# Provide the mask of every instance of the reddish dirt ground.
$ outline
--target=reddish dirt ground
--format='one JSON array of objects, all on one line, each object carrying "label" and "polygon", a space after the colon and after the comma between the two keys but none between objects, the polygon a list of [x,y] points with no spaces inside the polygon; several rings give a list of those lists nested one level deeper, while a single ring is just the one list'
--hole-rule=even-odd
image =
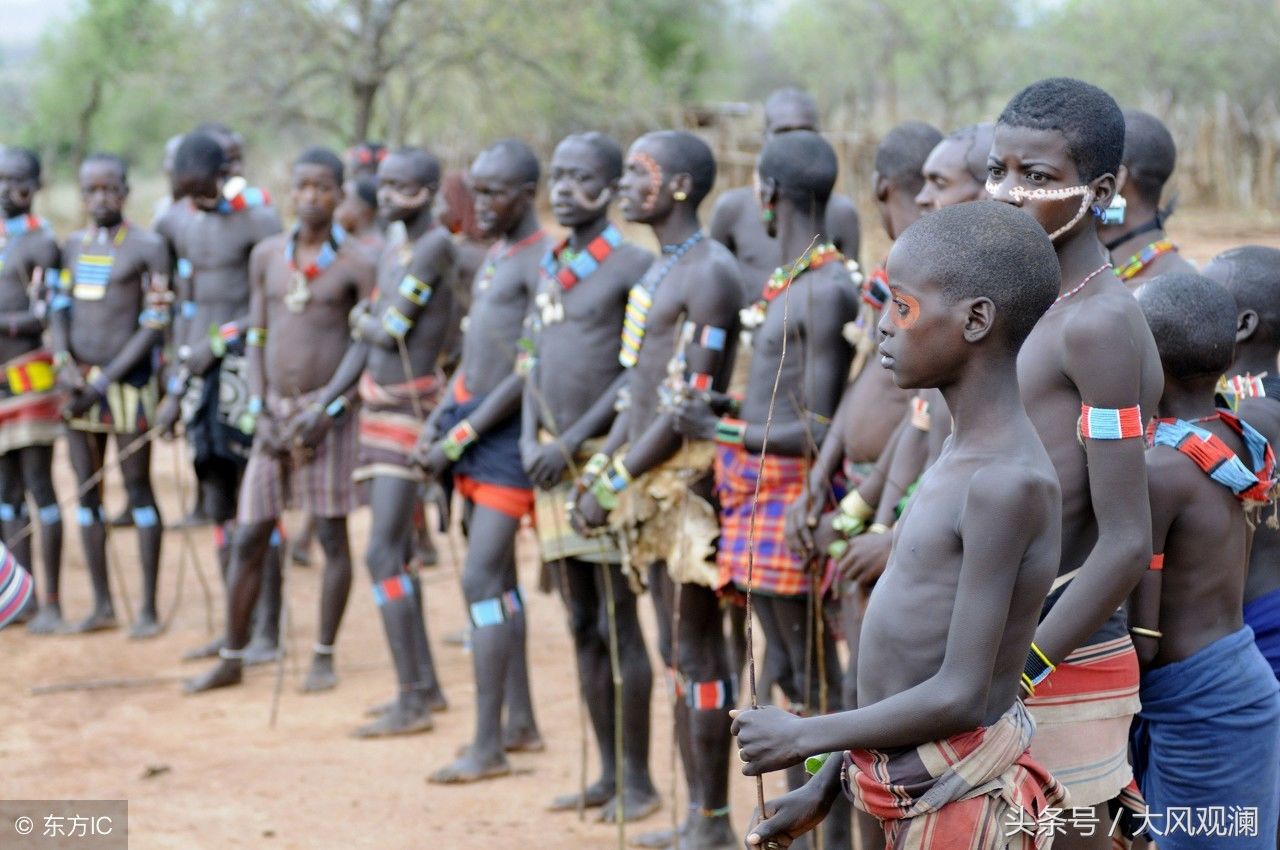
[{"label": "reddish dirt ground", "polygon": [[[516,775],[484,784],[443,788],[426,784],[425,775],[448,760],[470,734],[473,693],[469,656],[440,639],[464,624],[453,549],[462,549],[461,535],[453,531],[453,547],[440,540],[442,564],[424,574],[432,639],[451,709],[437,717],[435,731],[415,737],[369,742],[349,738],[365,707],[390,695],[394,681],[365,573],[357,557],[357,577],[338,647],[339,689],[328,694],[305,696],[297,692],[301,672],[288,664],[276,728],[268,725],[275,669],[255,669],[243,687],[191,698],[180,695],[179,680],[203,668],[177,662],[182,651],[208,638],[205,602],[189,568],[180,606],[173,608],[183,536],[174,530],[166,536],[161,613],[175,616],[167,634],[146,643],[128,642],[122,633],[34,638],[18,627],[0,633],[0,690],[4,721],[0,737],[0,799],[128,799],[132,850],[159,848],[399,848],[444,847],[605,848],[617,845],[614,827],[543,810],[552,796],[577,787],[581,728],[571,647],[559,599],[533,591],[537,574],[532,536],[521,532],[520,563],[528,598],[530,651],[537,711],[547,751],[513,757]],[[1188,218],[1171,228],[1197,263],[1227,247],[1249,241],[1280,245],[1275,227],[1230,228],[1210,217]],[[314,567],[289,571],[292,658],[305,658],[314,632],[319,571]],[[64,609],[70,619],[86,614],[90,594],[74,524],[69,520],[64,569]],[[654,777],[665,795],[671,790],[670,709],[663,688],[654,687]],[[165,517],[180,517],[176,449],[168,443],[157,450],[154,478]],[[139,586],[132,530],[115,533],[113,568],[136,600]],[[209,529],[190,532],[202,571],[211,587],[214,625],[221,623],[221,601]],[[733,781],[734,824],[741,834],[755,797],[753,783],[738,776]],[[38,695],[31,690],[53,685],[160,676],[160,681]],[[366,537],[367,511],[352,517],[353,552],[360,554]],[[62,452],[57,458],[57,482],[64,499],[75,490]],[[664,826],[671,818],[669,799],[663,810],[629,833]],[[124,503],[117,478],[108,477],[108,504],[115,509]],[[765,783],[769,797],[781,791],[780,777]],[[647,599],[643,607],[650,636],[654,630]]]}]

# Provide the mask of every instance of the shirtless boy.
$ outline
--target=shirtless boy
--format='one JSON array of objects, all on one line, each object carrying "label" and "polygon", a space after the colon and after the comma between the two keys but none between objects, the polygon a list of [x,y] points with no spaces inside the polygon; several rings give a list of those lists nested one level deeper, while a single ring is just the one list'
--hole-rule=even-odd
[{"label": "shirtless boy", "polygon": [[[11,542],[31,521],[27,500],[29,494],[36,504],[45,582],[43,602],[37,614],[37,592],[32,592],[15,616],[16,621],[30,620],[30,631],[42,634],[58,632],[63,626],[59,597],[59,584],[63,533],[61,515],[51,477],[53,446],[62,429],[60,394],[54,385],[53,361],[42,340],[51,286],[56,280],[61,263],[59,248],[50,225],[30,212],[35,195],[41,186],[41,165],[36,153],[17,147],[0,150],[0,209],[4,217],[4,231],[0,238],[0,313],[9,331],[0,341],[0,361],[9,377],[0,387],[0,537]],[[30,536],[9,544],[18,563],[33,568]]]},{"label": "shirtless boy", "polygon": [[[538,489],[535,514],[543,561],[557,570],[577,656],[579,683],[599,749],[601,777],[587,787],[584,797],[574,792],[554,799],[552,811],[603,806],[602,819],[613,820],[619,810],[630,820],[648,815],[660,801],[648,771],[652,673],[637,613],[637,597],[621,567],[621,552],[606,536],[585,538],[573,531],[565,506],[574,498],[573,483],[583,465],[601,448],[615,414],[614,405],[624,369],[618,361],[620,334],[629,291],[653,262],[652,254],[624,240],[608,214],[623,169],[623,152],[614,140],[597,132],[567,136],[556,148],[549,167],[549,200],[558,222],[571,231],[565,240],[553,246],[545,257],[530,323],[533,347],[524,400],[521,454],[525,471]],[[621,683],[621,705],[616,705],[610,648],[609,594],[613,600]],[[616,764],[615,711],[621,711],[623,764]],[[620,805],[617,799],[620,783],[624,792]]]},{"label": "shirtless boy", "polygon": [[343,166],[335,153],[317,147],[303,152],[293,165],[292,196],[299,220],[291,234],[272,237],[253,249],[250,274],[251,298],[246,339],[250,396],[245,430],[254,433],[254,445],[240,493],[228,598],[226,641],[218,666],[185,684],[189,694],[239,683],[269,540],[285,507],[296,503],[316,517],[318,538],[325,557],[317,640],[303,690],[311,692],[334,688],[337,679],[333,665],[334,643],[350,589],[351,569],[346,517],[354,506],[352,478],[356,446],[356,430],[350,403],[321,405],[319,398],[343,357],[349,342],[348,316],[358,301],[373,292],[375,273],[373,261],[361,250],[343,247],[347,236],[332,220],[342,196]]},{"label": "shirtless boy", "polygon": [[[52,339],[60,381],[69,393],[64,411],[69,423],[68,448],[78,482],[82,485],[104,466],[108,434],[115,434],[133,524],[136,528],[142,577],[142,600],[129,637],[146,638],[160,633],[156,596],[163,530],[150,481],[150,445],[131,450],[153,425],[159,393],[158,351],[170,322],[169,260],[165,244],[156,234],[124,220],[123,211],[129,188],[125,162],[114,155],[100,154],[87,157],[79,171],[81,194],[92,226],[69,237],[63,253],[66,269],[59,282],[52,306]],[[106,534],[100,488],[93,487],[81,494],[78,516],[85,558],[93,585],[94,609],[76,628],[88,632],[116,626],[106,562]]]},{"label": "shirtless boy", "polygon": [[831,754],[808,785],[768,804],[747,840],[749,845],[785,847],[824,818],[845,779],[856,804],[882,819],[888,846],[1033,848],[1036,819],[1065,800],[1061,786],[1027,754],[1035,725],[1018,698],[1026,653],[1059,556],[1060,503],[1055,470],[1022,406],[1016,376],[1018,348],[1057,294],[1060,274],[1052,246],[1035,222],[994,204],[964,204],[924,217],[901,236],[890,254],[888,267],[893,297],[879,324],[881,362],[904,388],[939,387],[956,419],[952,442],[927,474],[897,528],[891,562],[868,603],[859,655],[859,708],[838,714],[801,719],[774,707],[736,711],[734,726],[746,775],[757,775],[798,763],[814,753]]},{"label": "shirtless boy", "polygon": [[[1133,598],[1129,625],[1142,660],[1141,707],[1132,735],[1135,774],[1149,809],[1149,830],[1162,850],[1190,850],[1207,846],[1270,850],[1275,847],[1280,773],[1280,689],[1242,616],[1251,528],[1275,499],[1275,457],[1268,439],[1226,408],[1215,408],[1215,388],[1231,361],[1237,330],[1237,306],[1229,291],[1197,274],[1163,274],[1141,290],[1139,302],[1159,348],[1166,381],[1157,416],[1147,429],[1147,461],[1155,555]],[[1179,825],[1177,811],[1206,812],[1252,811],[1258,817],[1252,834],[1232,832],[1229,838],[1205,840],[1213,833]]]}]

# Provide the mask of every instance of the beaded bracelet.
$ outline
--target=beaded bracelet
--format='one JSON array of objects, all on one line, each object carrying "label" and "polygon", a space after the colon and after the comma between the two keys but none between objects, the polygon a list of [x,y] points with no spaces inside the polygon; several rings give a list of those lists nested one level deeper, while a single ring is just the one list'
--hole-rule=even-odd
[{"label": "beaded bracelet", "polygon": [[1032,641],[1024,665],[1024,670],[1021,676],[1021,686],[1026,693],[1031,696],[1035,696],[1035,688],[1057,669],[1038,646]]},{"label": "beaded bracelet", "polygon": [[345,396],[340,395],[335,399],[324,409],[326,414],[331,418],[336,419],[342,415],[347,409],[347,400]]},{"label": "beaded bracelet", "polygon": [[586,462],[582,468],[582,478],[592,480],[598,477],[608,466],[611,459],[609,455],[602,453],[596,453]]},{"label": "beaded bracelet", "polygon": [[744,421],[728,417],[722,417],[716,421],[714,440],[719,443],[730,445],[744,445],[747,425]]},{"label": "beaded bracelet", "polygon": [[461,458],[466,449],[478,439],[478,434],[474,428],[468,420],[463,420],[451,429],[441,444],[442,451],[449,460],[455,462]]}]

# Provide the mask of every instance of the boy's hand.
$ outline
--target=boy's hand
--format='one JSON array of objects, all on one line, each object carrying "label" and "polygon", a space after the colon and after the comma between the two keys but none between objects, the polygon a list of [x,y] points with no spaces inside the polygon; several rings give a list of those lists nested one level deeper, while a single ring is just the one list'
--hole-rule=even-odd
[{"label": "boy's hand", "polygon": [[817,524],[823,505],[821,500],[808,498],[803,495],[786,508],[784,520],[785,538],[792,551],[801,556],[807,556],[815,550],[813,531]]},{"label": "boy's hand", "polygon": [[826,817],[832,805],[813,786],[817,784],[811,781],[800,788],[765,804],[765,810],[771,814],[764,818],[758,809],[754,811],[745,842],[749,848],[788,848],[794,840],[814,829]]},{"label": "boy's hand", "polygon": [[547,444],[530,448],[528,457],[524,462],[525,471],[532,483],[543,489],[549,489],[560,481],[567,467],[566,450],[558,439]]},{"label": "boy's hand", "polygon": [[607,520],[607,514],[592,491],[588,490],[576,499],[574,511],[570,514],[570,522],[574,530],[582,536],[589,536],[597,529],[603,526]]},{"label": "boy's hand", "polygon": [[875,534],[865,533],[854,538],[845,553],[837,560],[837,567],[843,580],[854,582],[866,588],[872,587],[883,573],[887,565],[892,541],[892,533],[886,532]]},{"label": "boy's hand", "polygon": [[699,398],[688,398],[677,408],[675,418],[675,428],[677,432],[691,439],[706,440],[714,439],[716,432],[716,425],[718,417],[713,413],[707,401]]},{"label": "boy's hand", "polygon": [[164,397],[156,411],[156,425],[161,435],[168,437],[173,437],[175,427],[181,415],[181,396],[174,394],[169,394]]},{"label": "boy's hand", "polygon": [[738,755],[743,765],[742,774],[752,776],[779,770],[802,762],[808,754],[799,752],[797,748],[800,718],[774,706],[762,706],[756,709],[734,710],[729,713],[733,720],[731,731],[738,739],[739,750]]}]

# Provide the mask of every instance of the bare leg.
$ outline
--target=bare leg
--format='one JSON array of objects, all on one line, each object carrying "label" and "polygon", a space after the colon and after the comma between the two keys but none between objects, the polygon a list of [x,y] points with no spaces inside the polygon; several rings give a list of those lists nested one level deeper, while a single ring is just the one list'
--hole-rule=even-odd
[{"label": "bare leg", "polygon": [[305,567],[311,565],[311,559],[310,555],[315,536],[316,526],[315,517],[308,512],[305,516],[301,527],[294,538],[293,546],[291,550],[291,557],[294,564]]},{"label": "bare leg", "polygon": [[[129,636],[134,639],[151,637],[160,633],[160,622],[157,610],[158,575],[160,563],[163,528],[156,506],[150,478],[151,446],[146,445],[124,458],[121,468],[139,544],[139,561],[142,573],[143,589],[139,612]],[[117,451],[124,456],[136,441],[142,438],[141,434],[117,435]]]},{"label": "bare leg", "polygon": [[466,782],[509,774],[510,767],[503,751],[502,714],[511,658],[524,650],[524,615],[512,602],[514,587],[514,537],[520,521],[484,505],[476,505],[471,518],[469,543],[463,578],[463,590],[473,623],[471,642],[476,691],[476,720],[473,740],[457,760],[431,775],[430,781],[444,783]]},{"label": "bare leg", "polygon": [[279,632],[282,604],[282,565],[284,540],[278,523],[271,535],[264,562],[263,581],[258,603],[255,609],[253,634],[245,651],[244,664],[248,666],[270,663],[278,659]]},{"label": "bare leg", "polygon": [[679,847],[701,850],[737,847],[738,843],[730,826],[728,791],[731,739],[729,710],[736,704],[722,612],[717,595],[707,587],[685,583],[680,589],[680,610],[678,667],[687,691],[693,756],[693,784],[697,784],[697,794],[691,791],[690,798],[700,801],[699,813],[692,815],[692,823],[680,842]]},{"label": "bare leg", "polygon": [[265,554],[275,522],[274,518],[250,524],[241,524],[237,526],[233,544],[227,604],[226,648],[218,665],[208,672],[185,683],[184,688],[189,694],[240,683],[242,676],[242,652],[248,642],[253,613],[260,590]]},{"label": "bare leg", "polygon": [[[842,625],[848,653],[848,664],[842,680],[841,704],[849,709],[858,707],[857,692],[857,660],[863,614],[865,610],[865,593],[856,586],[843,592],[841,601]],[[858,808],[852,806],[852,821],[858,847],[864,850],[878,846],[884,842],[884,831],[877,819]]]},{"label": "bare leg", "polygon": [[[82,544],[95,598],[93,612],[75,627],[75,631],[84,632],[116,627],[116,623],[108,579],[105,544],[105,530],[99,488],[93,487],[81,495],[77,516],[81,531]],[[72,430],[68,432],[68,450],[80,486],[100,470],[106,446],[105,435]]]},{"label": "bare leg", "polygon": [[376,737],[429,730],[432,726],[431,712],[420,677],[422,662],[418,655],[420,643],[417,633],[424,626],[419,616],[421,587],[405,570],[409,534],[408,529],[417,484],[399,478],[380,476],[369,481],[369,495],[373,520],[366,552],[366,560],[397,677],[397,696],[390,709],[377,720],[356,730],[356,737]]},{"label": "bare leg", "polygon": [[315,692],[332,689],[338,683],[333,663],[333,649],[348,599],[352,580],[352,569],[346,517],[316,517],[317,537],[324,555],[325,562],[320,605],[320,619],[316,645],[311,667],[301,688],[305,692]]}]

